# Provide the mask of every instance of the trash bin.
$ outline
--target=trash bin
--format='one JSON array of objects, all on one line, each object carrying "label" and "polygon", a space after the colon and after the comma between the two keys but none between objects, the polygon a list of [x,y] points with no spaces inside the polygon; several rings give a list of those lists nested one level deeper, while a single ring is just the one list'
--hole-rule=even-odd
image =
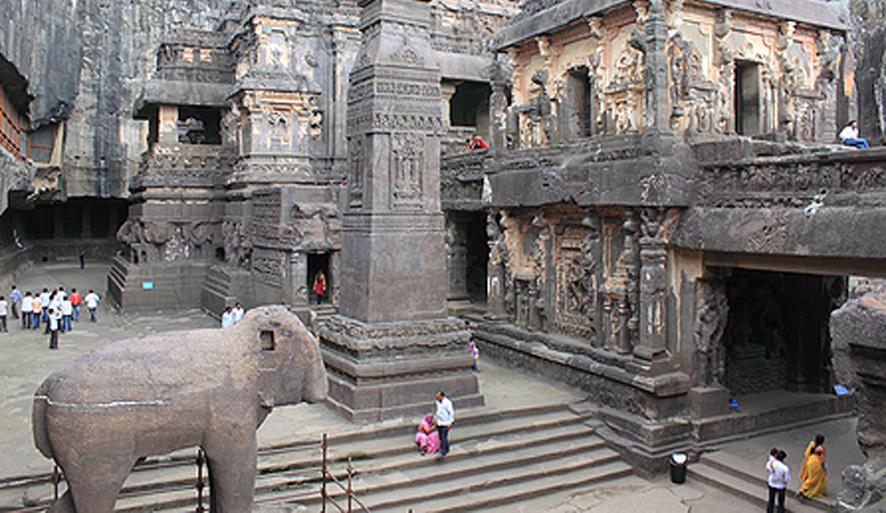
[{"label": "trash bin", "polygon": [[681,484],[685,483],[687,468],[687,455],[682,453],[674,453],[670,459],[670,474],[672,483]]}]

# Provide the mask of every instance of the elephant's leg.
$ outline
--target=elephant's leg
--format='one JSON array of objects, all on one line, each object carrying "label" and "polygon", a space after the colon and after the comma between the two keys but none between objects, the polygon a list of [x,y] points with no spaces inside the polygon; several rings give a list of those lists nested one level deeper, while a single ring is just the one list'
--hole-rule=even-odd
[{"label": "elephant's leg", "polygon": [[48,511],[48,513],[76,513],[71,492],[68,490],[57,500],[53,503],[51,507]]},{"label": "elephant's leg", "polygon": [[251,510],[254,492],[256,467],[257,463],[256,454],[256,445],[254,428],[249,426],[236,437],[223,440],[212,441],[204,445],[210,471],[211,513],[240,513]]},{"label": "elephant's leg", "polygon": [[[65,472],[70,494],[73,496],[73,502],[78,513],[113,513],[118,494],[134,463],[129,457],[95,453],[90,454],[91,465],[83,464],[69,468],[81,470],[71,473]],[[88,474],[81,469],[89,469]]]}]

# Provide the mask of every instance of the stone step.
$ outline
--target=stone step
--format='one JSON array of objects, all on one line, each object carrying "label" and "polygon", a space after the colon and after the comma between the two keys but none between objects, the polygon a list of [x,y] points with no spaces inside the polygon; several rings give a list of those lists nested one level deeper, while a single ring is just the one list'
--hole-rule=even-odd
[{"label": "stone step", "polygon": [[[463,459],[461,473],[474,472],[476,468],[505,468],[514,466],[515,462],[501,456],[521,450],[534,450],[531,460],[539,463],[575,451],[595,451],[603,449],[602,441],[593,434],[594,426],[587,423],[587,417],[573,412],[563,404],[523,409],[491,412],[468,412],[457,420],[452,439],[454,446],[446,461],[453,465]],[[434,466],[435,456],[419,457],[414,442],[415,424],[405,422],[376,429],[359,429],[329,439],[328,461],[333,473],[341,479],[346,479],[345,461],[351,456],[361,480],[392,472],[415,471]],[[139,468],[129,477],[117,508],[129,512],[179,509],[193,505],[196,497],[194,486],[196,468],[193,462],[193,451],[182,451],[171,456],[150,460],[150,463],[167,463],[167,468]],[[266,501],[301,493],[314,496],[309,502],[319,503],[320,474],[319,469],[321,455],[318,440],[304,440],[260,449],[258,460],[259,472],[256,481],[256,498]],[[176,487],[175,491],[159,493],[160,488]],[[477,467],[477,461],[487,463]],[[519,463],[528,461],[524,456]]]},{"label": "stone step", "polygon": [[[742,468],[743,462],[726,452],[718,451],[705,454],[703,458],[705,463],[722,472],[742,479],[751,485],[768,490],[768,484],[765,471],[762,467],[759,474],[749,473],[746,468]],[[821,511],[829,511],[832,500],[828,500],[819,498],[804,499],[803,503]],[[794,497],[800,486],[798,479],[799,469],[795,469],[791,486],[788,487],[788,494]]]},{"label": "stone step", "polygon": [[[766,480],[753,477],[731,467],[723,468],[704,459],[687,467],[687,479],[696,479],[704,483],[720,489],[762,508],[766,509],[768,498],[768,486]],[[789,489],[786,493],[785,507],[789,513],[814,513],[828,510],[827,505],[823,509],[817,501],[800,500],[795,495],[796,489]]]},{"label": "stone step", "polygon": [[429,466],[423,481],[417,481],[415,473],[411,471],[401,487],[380,493],[365,492],[357,488],[357,496],[372,512],[401,511],[408,508],[415,512],[444,511],[476,511],[485,506],[502,505],[540,496],[602,480],[629,475],[632,471],[630,466],[621,461],[618,454],[607,448],[602,447],[589,451],[584,451],[564,457],[543,459],[525,458],[522,450],[491,469],[479,462],[465,461],[464,465],[470,468],[469,472],[453,474],[449,469],[450,463],[445,461]]},{"label": "stone step", "polygon": [[[449,497],[447,490],[469,489],[480,474],[487,486],[498,486],[530,480],[543,475],[570,471],[620,460],[618,453],[606,447],[601,439],[588,430],[582,437],[565,440],[556,439],[535,444],[514,443],[495,452],[482,443],[472,446],[456,445],[444,460],[434,455],[420,456],[414,452],[411,456],[385,458],[385,462],[368,466],[364,460],[355,464],[359,472],[354,481],[354,488],[359,499],[374,511],[379,505],[411,507],[413,502],[442,494]],[[342,491],[335,489],[328,492],[333,496],[342,497]],[[314,504],[318,500],[306,500],[301,505]],[[442,492],[434,491],[438,487],[444,488]]]}]

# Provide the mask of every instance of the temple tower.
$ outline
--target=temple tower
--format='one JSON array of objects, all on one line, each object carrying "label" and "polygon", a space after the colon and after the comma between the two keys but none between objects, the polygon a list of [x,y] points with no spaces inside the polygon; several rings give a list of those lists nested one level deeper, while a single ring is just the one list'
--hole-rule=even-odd
[{"label": "temple tower", "polygon": [[446,275],[443,214],[440,207],[439,160],[442,125],[440,73],[429,39],[430,8],[427,3],[413,0],[366,0],[359,5],[363,8],[361,22],[362,45],[349,79],[348,124],[349,172],[347,198],[343,216],[340,315],[330,318],[320,332],[326,364],[331,374],[329,399],[354,421],[370,421],[425,412],[431,408],[435,390],[443,390],[461,407],[482,404],[476,378],[470,373],[469,334],[462,321],[446,316]]}]

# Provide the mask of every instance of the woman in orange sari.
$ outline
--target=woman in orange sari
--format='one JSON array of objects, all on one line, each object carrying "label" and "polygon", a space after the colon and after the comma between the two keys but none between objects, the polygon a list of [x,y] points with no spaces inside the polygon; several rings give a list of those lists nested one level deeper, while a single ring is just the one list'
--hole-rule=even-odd
[{"label": "woman in orange sari", "polygon": [[804,461],[800,473],[800,481],[802,486],[797,495],[803,497],[825,497],[827,486],[827,479],[825,465],[825,450],[823,446],[825,439],[823,435],[818,434],[812,442],[808,446],[804,456]]}]

